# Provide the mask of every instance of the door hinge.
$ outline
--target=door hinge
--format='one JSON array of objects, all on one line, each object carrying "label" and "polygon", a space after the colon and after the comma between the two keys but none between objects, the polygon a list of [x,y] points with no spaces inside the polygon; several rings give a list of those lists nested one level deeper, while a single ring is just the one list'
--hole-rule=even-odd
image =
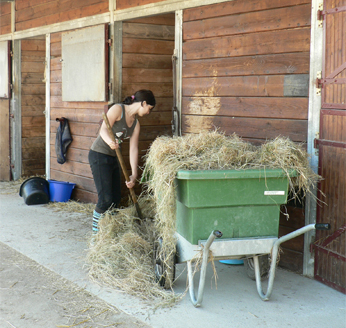
[{"label": "door hinge", "polygon": [[112,39],[109,39],[106,41],[109,45],[110,47],[112,44]]},{"label": "door hinge", "polygon": [[323,3],[320,3],[318,7],[317,16],[318,27],[321,28],[323,27],[323,21],[325,13],[323,10]]},{"label": "door hinge", "polygon": [[112,90],[112,83],[108,83],[108,89],[111,90]]},{"label": "door hinge", "polygon": [[316,87],[316,94],[319,95],[321,94],[321,90],[323,86],[322,81],[322,72],[320,71],[317,72],[316,83],[315,81]]}]

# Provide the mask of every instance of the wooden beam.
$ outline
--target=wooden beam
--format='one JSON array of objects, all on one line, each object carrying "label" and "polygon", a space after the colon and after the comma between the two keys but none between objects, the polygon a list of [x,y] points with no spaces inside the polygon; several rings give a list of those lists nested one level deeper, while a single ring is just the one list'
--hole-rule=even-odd
[{"label": "wooden beam", "polygon": [[[116,10],[116,5],[113,4],[114,11],[92,16],[85,17],[69,21],[29,29],[22,31],[14,32],[3,35],[0,35],[0,41],[7,40],[13,40],[22,39],[34,36],[71,30],[79,28],[97,25],[99,24],[110,23],[114,21],[122,21],[147,16],[163,14],[185,9],[218,3],[229,1],[229,0],[166,0],[158,3],[154,3],[121,10]],[[111,0],[109,8],[112,8]],[[112,18],[114,14],[114,19]]]},{"label": "wooden beam", "polygon": [[51,61],[50,58],[50,43],[51,41],[50,34],[46,34],[46,44],[45,51],[46,49],[45,71],[45,101],[46,105],[45,110],[45,139],[46,145],[45,150],[46,148],[45,161],[45,167],[46,179],[50,179],[50,73],[51,75],[50,68]]}]

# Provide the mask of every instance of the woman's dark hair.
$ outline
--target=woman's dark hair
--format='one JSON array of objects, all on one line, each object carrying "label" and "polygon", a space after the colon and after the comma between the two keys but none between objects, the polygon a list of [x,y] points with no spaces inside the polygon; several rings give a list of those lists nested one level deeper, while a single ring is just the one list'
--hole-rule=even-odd
[{"label": "woman's dark hair", "polygon": [[134,95],[126,97],[122,103],[128,105],[129,105],[135,102],[141,102],[146,101],[146,103],[154,108],[156,104],[156,101],[153,92],[149,90],[144,90],[144,89],[136,92]]}]

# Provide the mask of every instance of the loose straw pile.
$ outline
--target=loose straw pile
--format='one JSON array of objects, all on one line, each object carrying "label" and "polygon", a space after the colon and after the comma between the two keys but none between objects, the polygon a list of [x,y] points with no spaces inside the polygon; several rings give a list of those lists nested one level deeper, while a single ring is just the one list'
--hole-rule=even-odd
[{"label": "loose straw pile", "polygon": [[[182,169],[189,170],[232,169],[237,170],[263,168],[282,168],[289,177],[289,186],[292,197],[296,199],[299,194],[304,196],[312,190],[319,178],[310,168],[307,154],[301,145],[297,144],[286,138],[277,138],[260,146],[255,146],[244,141],[236,135],[227,136],[216,131],[178,137],[159,137],[152,144],[145,158],[145,167],[143,175],[145,179],[145,196],[139,199],[144,216],[154,218],[139,225],[135,219],[136,215],[134,207],[122,209],[115,215],[106,215],[100,224],[100,231],[96,237],[94,245],[90,249],[88,257],[91,266],[90,273],[96,279],[146,299],[160,298],[167,302],[176,301],[181,295],[170,294],[161,289],[155,281],[154,273],[153,244],[159,238],[163,239],[162,252],[168,259],[175,251],[175,191],[174,182],[177,172]],[[297,178],[291,178],[288,173],[294,170],[299,174]]]}]

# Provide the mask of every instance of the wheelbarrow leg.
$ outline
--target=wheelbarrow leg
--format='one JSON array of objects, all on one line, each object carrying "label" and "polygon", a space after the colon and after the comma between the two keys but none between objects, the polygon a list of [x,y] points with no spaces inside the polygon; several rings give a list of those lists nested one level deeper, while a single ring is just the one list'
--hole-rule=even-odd
[{"label": "wheelbarrow leg", "polygon": [[269,272],[269,277],[267,291],[265,295],[263,291],[261,284],[260,270],[259,265],[258,256],[254,256],[254,261],[256,282],[257,290],[262,300],[267,301],[270,297],[272,293],[275,274],[278,251],[280,244],[286,241],[296,237],[314,229],[321,230],[330,230],[330,225],[321,223],[322,224],[311,224],[297,230],[280,238],[274,243],[272,251],[271,264]]},{"label": "wheelbarrow leg", "polygon": [[222,237],[222,233],[219,231],[213,231],[210,235],[205,244],[203,250],[203,255],[200,275],[198,293],[197,300],[195,296],[194,285],[194,280],[191,260],[187,261],[188,276],[189,290],[190,298],[192,302],[195,307],[200,307],[201,303],[202,303],[205,283],[205,279],[210,247],[216,237],[218,238]]}]

